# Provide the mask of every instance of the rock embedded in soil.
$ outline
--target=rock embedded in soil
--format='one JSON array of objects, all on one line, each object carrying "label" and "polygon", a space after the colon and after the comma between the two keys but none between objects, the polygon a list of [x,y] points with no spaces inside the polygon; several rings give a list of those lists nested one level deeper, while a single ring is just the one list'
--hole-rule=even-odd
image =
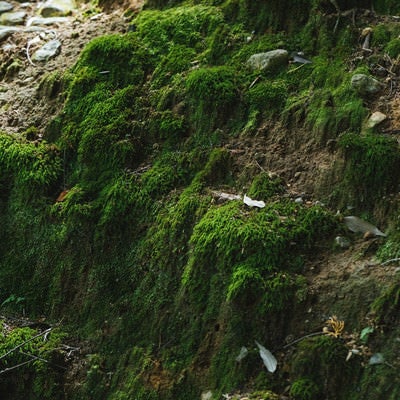
[{"label": "rock embedded in soil", "polygon": [[355,74],[351,79],[351,85],[356,92],[361,96],[373,95],[377,93],[382,90],[384,86],[381,82],[370,76],[363,74]]},{"label": "rock embedded in soil", "polygon": [[27,14],[23,11],[19,11],[15,12],[6,12],[0,15],[0,24],[3,25],[9,26],[18,25],[23,25]]},{"label": "rock embedded in soil", "polygon": [[374,112],[369,118],[367,122],[367,128],[373,128],[379,124],[387,119],[387,116],[384,114],[378,111],[376,112]]},{"label": "rock embedded in soil", "polygon": [[61,50],[61,43],[59,40],[55,39],[48,42],[33,54],[32,59],[34,61],[46,61],[52,58],[53,58],[59,54]]},{"label": "rock embedded in soil", "polygon": [[26,24],[27,27],[32,26],[36,26],[45,25],[43,26],[61,24],[69,23],[71,22],[71,18],[67,17],[50,17],[46,18],[38,17],[31,17],[33,18],[29,18]]},{"label": "rock embedded in soil", "polygon": [[3,12],[11,11],[13,9],[13,5],[5,1],[0,1],[0,13],[5,13]]},{"label": "rock embedded in soil", "polygon": [[20,28],[14,27],[0,26],[0,40],[1,42],[4,38],[5,39],[12,34],[21,30]]},{"label": "rock embedded in soil", "polygon": [[268,70],[278,68],[287,65],[289,60],[289,55],[287,51],[282,49],[273,50],[268,52],[254,54],[248,59],[247,64],[251,69],[256,70]]},{"label": "rock embedded in soil", "polygon": [[50,17],[55,17],[68,16],[76,9],[76,5],[74,0],[47,0],[41,7],[39,11],[40,15],[45,18]]}]

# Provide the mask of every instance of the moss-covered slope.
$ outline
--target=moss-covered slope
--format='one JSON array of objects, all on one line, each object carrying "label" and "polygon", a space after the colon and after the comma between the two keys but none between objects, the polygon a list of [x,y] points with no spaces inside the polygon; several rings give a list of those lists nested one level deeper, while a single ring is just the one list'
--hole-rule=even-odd
[{"label": "moss-covered slope", "polygon": [[[294,399],[363,399],[372,386],[377,387],[374,399],[385,389],[385,400],[398,398],[399,378],[380,379],[380,370],[363,369],[361,359],[346,361],[350,337],[322,333],[304,340],[294,354],[284,342],[314,299],[305,275],[305,263],[320,252],[332,251],[333,237],[344,229],[333,211],[350,204],[368,215],[394,215],[394,206],[385,199],[398,191],[400,160],[397,141],[374,130],[365,131],[364,123],[374,98],[362,98],[350,85],[354,72],[370,72],[368,62],[352,58],[359,45],[359,26],[327,1],[258,2],[230,1],[150,2],[132,22],[130,33],[96,38],[83,51],[78,63],[62,78],[66,101],[63,111],[48,127],[42,142],[0,134],[0,221],[0,300],[19,299],[5,303],[10,310],[62,321],[74,336],[87,343],[86,366],[64,397],[72,399],[180,399],[199,398],[210,390],[215,399],[235,390],[259,389],[259,398],[272,398],[289,390]],[[312,186],[323,202],[294,200],[285,181],[257,163],[250,167],[246,147],[248,142],[264,143],[267,159],[282,143],[310,143],[311,151],[334,155],[335,160]],[[250,55],[283,48],[289,52],[303,50],[313,63],[301,64],[288,63],[269,70],[253,70],[246,65]],[[371,305],[378,322],[398,310],[398,284]],[[255,339],[276,353],[280,367],[274,375],[266,371],[253,343]],[[376,9],[383,13],[400,11],[396,2],[375,2]],[[264,208],[252,208],[242,202],[244,194],[266,203]],[[388,326],[388,352],[398,332]],[[40,375],[31,385],[56,384]],[[339,8],[370,6],[369,2],[355,1]],[[250,350],[248,356],[237,362],[242,346]],[[8,378],[0,382],[0,390],[7,396]],[[38,399],[28,388],[20,398]],[[394,243],[382,250],[391,255],[397,250]],[[54,391],[43,391],[41,398],[54,398]],[[400,368],[397,361],[377,368]],[[388,41],[396,33],[387,29]],[[353,321],[353,327],[359,329],[361,321]]]}]

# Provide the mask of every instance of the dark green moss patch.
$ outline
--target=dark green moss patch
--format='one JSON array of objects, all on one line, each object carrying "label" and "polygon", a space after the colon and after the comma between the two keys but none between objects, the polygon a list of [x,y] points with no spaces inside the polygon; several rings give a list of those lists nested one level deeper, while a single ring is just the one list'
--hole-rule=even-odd
[{"label": "dark green moss patch", "polygon": [[339,143],[345,154],[346,165],[343,178],[343,181],[350,193],[357,193],[357,201],[361,204],[367,207],[371,207],[379,198],[393,191],[396,191],[399,181],[398,173],[399,169],[400,155],[397,143],[396,141],[388,137],[370,134],[362,136],[354,134],[346,134],[341,137]]}]

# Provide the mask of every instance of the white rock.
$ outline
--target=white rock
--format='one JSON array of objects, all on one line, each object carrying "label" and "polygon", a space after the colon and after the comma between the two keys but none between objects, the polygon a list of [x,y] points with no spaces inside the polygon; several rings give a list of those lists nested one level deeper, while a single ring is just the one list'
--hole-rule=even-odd
[{"label": "white rock", "polygon": [[373,128],[382,122],[387,119],[387,116],[384,114],[378,111],[376,112],[374,112],[369,118],[367,122],[367,128]]},{"label": "white rock", "polygon": [[58,40],[52,40],[48,42],[33,54],[32,59],[34,61],[46,61],[52,58],[53,58],[59,54],[61,49],[61,42]]},{"label": "white rock", "polygon": [[37,17],[33,17],[29,18],[26,24],[27,27],[31,26],[46,25],[44,26],[51,25],[62,24],[66,23],[71,22],[71,18],[67,17],[51,17],[47,18]]},{"label": "white rock", "polygon": [[13,5],[5,1],[0,1],[0,13],[6,12],[11,10],[13,9]]}]

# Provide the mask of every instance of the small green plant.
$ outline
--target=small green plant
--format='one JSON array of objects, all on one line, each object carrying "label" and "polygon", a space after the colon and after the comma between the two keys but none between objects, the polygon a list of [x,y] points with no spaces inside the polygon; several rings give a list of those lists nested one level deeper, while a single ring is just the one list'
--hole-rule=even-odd
[{"label": "small green plant", "polygon": [[12,294],[1,303],[1,307],[8,306],[17,306],[23,304],[25,301],[25,297],[21,297],[14,294]]}]

